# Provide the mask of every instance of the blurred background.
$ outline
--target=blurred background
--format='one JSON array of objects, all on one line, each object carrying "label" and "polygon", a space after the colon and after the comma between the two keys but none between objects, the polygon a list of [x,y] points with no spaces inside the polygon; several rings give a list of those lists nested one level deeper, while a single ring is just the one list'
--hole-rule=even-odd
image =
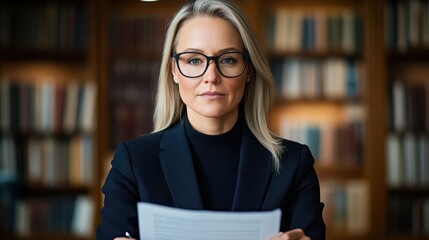
[{"label": "blurred background", "polygon": [[[233,4],[245,12],[265,50],[278,86],[278,99],[270,114],[269,122],[272,130],[281,136],[308,144],[316,160],[315,168],[321,180],[322,200],[326,205],[324,215],[330,240],[375,239],[411,240],[429,239],[429,0],[233,0]],[[100,190],[118,142],[151,132],[155,88],[166,26],[172,15],[185,1],[161,0],[153,2],[134,0],[1,0],[0,5],[0,239],[66,239],[84,240],[95,239],[95,229],[99,222],[103,198]]]}]

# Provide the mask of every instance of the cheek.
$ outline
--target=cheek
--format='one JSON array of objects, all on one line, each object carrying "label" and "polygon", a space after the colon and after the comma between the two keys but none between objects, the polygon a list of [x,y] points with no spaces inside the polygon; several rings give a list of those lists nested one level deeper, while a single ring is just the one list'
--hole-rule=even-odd
[{"label": "cheek", "polygon": [[234,98],[238,101],[240,101],[242,98],[244,94],[245,89],[245,85],[244,81],[240,81],[240,82],[235,83],[230,86],[230,88],[233,94],[234,94]]},{"label": "cheek", "polygon": [[178,83],[179,91],[180,95],[183,101],[186,103],[188,98],[189,99],[192,98],[196,89],[198,86],[199,85],[195,82],[190,81],[186,79],[182,79],[181,77],[178,77],[179,85]]}]

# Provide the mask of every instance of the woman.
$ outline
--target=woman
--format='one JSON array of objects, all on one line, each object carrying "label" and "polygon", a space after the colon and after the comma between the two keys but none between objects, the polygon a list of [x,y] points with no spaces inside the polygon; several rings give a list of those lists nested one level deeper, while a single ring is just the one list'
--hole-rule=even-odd
[{"label": "woman", "polygon": [[101,215],[101,223],[97,230],[97,239],[119,239],[127,231],[133,236],[139,236],[137,218],[136,203],[140,201],[186,209],[201,209],[219,211],[264,211],[278,208],[282,209],[281,232],[270,239],[325,239],[325,227],[322,217],[323,205],[320,201],[319,183],[313,165],[314,161],[307,146],[275,137],[268,129],[266,115],[276,95],[274,81],[265,58],[247,21],[233,6],[220,1],[198,0],[182,7],[171,21],[167,31],[160,73],[154,118],[155,128],[153,133],[123,143],[119,146],[112,162],[112,166],[103,188],[105,200]]}]

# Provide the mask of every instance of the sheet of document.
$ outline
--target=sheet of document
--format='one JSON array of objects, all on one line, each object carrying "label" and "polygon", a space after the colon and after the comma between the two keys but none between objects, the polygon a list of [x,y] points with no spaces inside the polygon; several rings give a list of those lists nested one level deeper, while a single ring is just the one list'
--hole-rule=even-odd
[{"label": "sheet of document", "polygon": [[187,210],[140,202],[137,204],[140,235],[140,240],[266,240],[270,237],[276,235],[279,231],[281,215],[281,210],[277,209],[272,211],[256,212],[226,212],[194,210]]}]

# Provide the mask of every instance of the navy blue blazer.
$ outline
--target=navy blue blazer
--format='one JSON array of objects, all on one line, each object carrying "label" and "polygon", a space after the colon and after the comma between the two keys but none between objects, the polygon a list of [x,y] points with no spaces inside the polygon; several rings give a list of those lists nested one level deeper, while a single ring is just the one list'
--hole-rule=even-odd
[{"label": "navy blue blazer", "polygon": [[[104,240],[111,240],[116,237],[123,236],[127,230],[134,238],[139,236],[136,202],[141,201],[179,208],[201,210],[203,206],[193,162],[183,123],[179,122],[172,127],[162,131],[146,135],[120,144],[111,163],[112,167],[107,177],[102,190],[105,196],[104,205],[101,211],[101,222],[97,229],[97,239]],[[281,159],[282,167],[278,174],[273,174],[272,155],[258,141],[245,124],[244,125],[236,190],[233,202],[232,211],[257,211],[272,210],[278,208],[282,210],[281,232],[300,227],[313,240],[325,240],[325,226],[322,216],[323,205],[320,201],[320,194],[318,178],[313,167],[314,160],[307,146],[287,140],[281,141],[285,149]]]}]

